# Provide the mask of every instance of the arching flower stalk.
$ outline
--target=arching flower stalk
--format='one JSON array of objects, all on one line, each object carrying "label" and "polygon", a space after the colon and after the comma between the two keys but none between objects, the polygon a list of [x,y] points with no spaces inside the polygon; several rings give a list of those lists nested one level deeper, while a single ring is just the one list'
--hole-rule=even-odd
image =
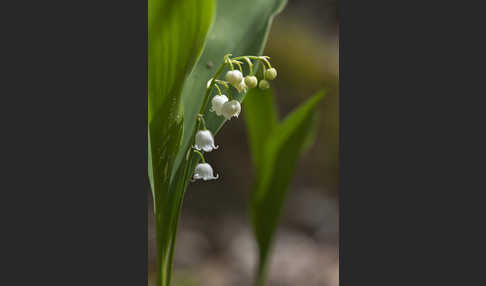
[{"label": "arching flower stalk", "polygon": [[[234,117],[238,118],[241,111],[241,103],[232,96],[231,85],[239,93],[246,93],[249,88],[269,89],[270,85],[269,81],[275,79],[277,75],[277,70],[271,66],[268,56],[243,56],[231,58],[231,54],[224,55],[224,61],[214,76],[207,81],[207,87],[204,99],[199,113],[197,117],[197,123],[193,139],[194,143],[193,149],[195,153],[199,154],[203,163],[198,163],[194,170],[193,180],[202,179],[205,181],[219,178],[219,175],[214,176],[212,167],[205,161],[204,156],[202,152],[210,152],[219,148],[214,143],[214,137],[210,130],[207,129],[203,114],[206,108],[213,87],[216,87],[218,94],[213,96],[211,100],[211,107],[209,110],[219,116],[223,116],[227,121]],[[262,63],[263,69],[263,78],[259,81],[254,72],[252,61],[257,61]],[[249,69],[249,74],[244,77],[242,65],[246,62]],[[224,77],[224,80],[218,79],[226,68],[229,68]],[[226,88],[223,94],[222,88]]]}]

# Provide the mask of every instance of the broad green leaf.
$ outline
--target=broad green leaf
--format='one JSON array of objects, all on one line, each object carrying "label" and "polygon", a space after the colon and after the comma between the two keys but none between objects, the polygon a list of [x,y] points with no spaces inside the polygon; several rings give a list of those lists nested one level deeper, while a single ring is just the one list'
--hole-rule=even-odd
[{"label": "broad green leaf", "polygon": [[[261,121],[266,119],[260,112],[252,110],[246,114],[247,125],[250,135],[251,148],[254,156],[259,156],[255,161],[257,165],[256,179],[251,202],[251,217],[259,248],[258,285],[264,285],[265,275],[265,269],[273,237],[276,230],[287,190],[293,175],[298,157],[302,150],[308,142],[313,130],[317,103],[325,96],[322,91],[315,95],[285,118],[283,122],[271,128],[268,135],[264,136],[264,130],[254,130],[265,128],[269,124]],[[272,104],[266,101],[265,106],[272,112]]]},{"label": "broad green leaf", "polygon": [[[196,124],[196,117],[203,101],[207,81],[212,78],[222,63],[225,54],[230,53],[234,56],[251,55],[261,55],[268,35],[273,17],[284,8],[287,0],[218,0],[216,7],[216,16],[203,53],[194,70],[185,84],[183,92],[183,107],[185,116],[182,148],[178,154],[173,172],[173,177],[179,179],[188,161],[183,160],[190,145]],[[219,131],[225,121],[222,117],[216,116],[213,112],[209,112],[210,104],[207,105],[204,114],[208,129],[215,134]],[[244,95],[232,94],[242,102]],[[214,89],[212,95],[217,94]],[[243,103],[242,108],[246,108]]]},{"label": "broad green leaf", "polygon": [[206,36],[213,19],[214,7],[214,2],[210,0],[201,1],[197,0],[148,0],[148,113],[149,163],[148,170],[153,194],[156,223],[159,265],[158,285],[170,285],[170,279],[174,232],[177,222],[177,196],[169,189],[170,177],[174,164],[176,155],[181,146],[183,131],[182,89],[186,80],[202,51]]}]

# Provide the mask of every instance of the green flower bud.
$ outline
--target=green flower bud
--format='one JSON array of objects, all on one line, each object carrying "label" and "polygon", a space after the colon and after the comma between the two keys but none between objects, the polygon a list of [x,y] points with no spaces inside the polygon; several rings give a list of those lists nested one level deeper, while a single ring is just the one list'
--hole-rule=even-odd
[{"label": "green flower bud", "polygon": [[269,82],[266,80],[261,80],[259,83],[259,88],[262,89],[268,89],[270,86]]},{"label": "green flower bud", "polygon": [[277,72],[275,68],[271,68],[267,70],[266,70],[264,75],[265,79],[272,80],[276,78],[277,76]]},{"label": "green flower bud", "polygon": [[244,80],[247,87],[252,88],[256,87],[258,85],[258,81],[256,77],[254,76],[246,76]]}]

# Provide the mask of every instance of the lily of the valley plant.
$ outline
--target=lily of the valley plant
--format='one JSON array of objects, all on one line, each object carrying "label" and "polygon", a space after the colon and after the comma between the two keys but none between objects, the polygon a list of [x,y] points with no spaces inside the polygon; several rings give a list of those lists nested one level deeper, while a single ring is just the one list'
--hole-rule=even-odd
[{"label": "lily of the valley plant", "polygon": [[[204,100],[196,120],[198,121],[195,132],[193,149],[201,158],[202,163],[197,164],[194,171],[193,180],[201,179],[205,181],[210,180],[218,179],[219,175],[214,175],[212,166],[205,161],[204,152],[210,152],[219,148],[214,143],[213,133],[207,129],[203,113],[209,100],[212,88],[216,88],[218,92],[211,100],[211,107],[210,111],[214,112],[218,116],[223,116],[227,121],[234,117],[238,118],[241,111],[241,104],[237,99],[232,96],[231,85],[239,93],[246,93],[248,89],[258,87],[262,89],[266,89],[270,87],[269,80],[275,79],[277,75],[276,69],[272,67],[268,56],[243,56],[231,58],[231,54],[224,55],[224,62],[218,70],[213,78],[209,79],[207,83],[207,87]],[[257,78],[254,74],[253,61],[257,61],[262,62],[263,72],[263,78],[258,82]],[[244,77],[242,65],[247,64],[249,68],[249,74]],[[218,78],[229,65],[229,69],[224,76],[224,80]]]}]

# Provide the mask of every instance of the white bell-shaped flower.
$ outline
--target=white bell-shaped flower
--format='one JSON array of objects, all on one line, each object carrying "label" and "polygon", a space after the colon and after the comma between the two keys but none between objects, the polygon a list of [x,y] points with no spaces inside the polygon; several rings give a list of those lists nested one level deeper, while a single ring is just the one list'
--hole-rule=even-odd
[{"label": "white bell-shaped flower", "polygon": [[245,93],[247,91],[247,87],[243,78],[237,85],[234,85],[236,89],[237,89],[239,93]]},{"label": "white bell-shaped flower", "polygon": [[225,76],[226,81],[227,81],[234,85],[235,86],[241,82],[243,78],[243,77],[242,73],[238,70],[231,70],[227,72]]},{"label": "white bell-shaped flower", "polygon": [[241,111],[241,106],[238,100],[232,100],[225,103],[224,104],[222,108],[222,114],[225,118],[229,120],[232,117],[238,117]]},{"label": "white bell-shaped flower", "polygon": [[217,95],[212,98],[212,106],[210,110],[210,111],[214,111],[218,116],[221,116],[222,114],[222,108],[224,104],[224,103],[228,102],[228,99],[226,95]]},{"label": "white bell-shaped flower", "polygon": [[212,133],[208,130],[201,130],[196,133],[195,140],[195,144],[194,148],[198,150],[202,150],[205,152],[209,152],[218,148],[219,147],[214,145],[214,139]]},{"label": "white bell-shaped flower", "polygon": [[194,180],[201,179],[202,179],[205,181],[209,180],[218,179],[219,177],[219,175],[214,176],[212,167],[209,164],[205,163],[201,163],[196,166],[193,177]]}]

